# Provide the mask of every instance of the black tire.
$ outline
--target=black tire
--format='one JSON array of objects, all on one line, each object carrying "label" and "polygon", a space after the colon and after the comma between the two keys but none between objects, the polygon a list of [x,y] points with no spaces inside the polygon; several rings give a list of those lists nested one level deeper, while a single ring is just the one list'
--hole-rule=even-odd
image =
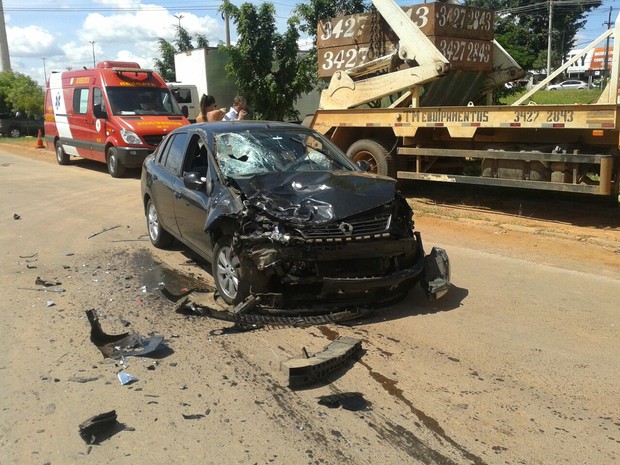
[{"label": "black tire", "polygon": [[394,160],[392,156],[384,145],[377,141],[372,139],[361,139],[352,144],[347,151],[348,158],[355,162],[363,160],[370,164],[370,172],[388,176],[395,177],[396,175]]},{"label": "black tire", "polygon": [[229,305],[235,305],[243,301],[249,294],[249,285],[243,278],[240,260],[235,254],[231,245],[232,242],[230,236],[224,236],[218,240],[213,250],[212,267],[212,275],[217,289],[223,300]]},{"label": "black tire", "polygon": [[163,228],[159,220],[157,209],[151,199],[148,199],[145,210],[145,214],[147,223],[147,228],[150,241],[156,248],[165,248],[171,245],[174,239],[172,235]]},{"label": "black tire", "polygon": [[126,168],[120,161],[116,147],[112,146],[108,149],[106,158],[108,171],[111,176],[115,178],[119,178],[124,176]]},{"label": "black tire", "polygon": [[55,141],[55,145],[56,159],[59,165],[65,165],[69,164],[70,160],[70,156],[65,152],[59,140]]},{"label": "black tire", "polygon": [[17,127],[11,127],[9,131],[9,133],[10,137],[14,138],[18,138],[22,136],[21,130]]}]

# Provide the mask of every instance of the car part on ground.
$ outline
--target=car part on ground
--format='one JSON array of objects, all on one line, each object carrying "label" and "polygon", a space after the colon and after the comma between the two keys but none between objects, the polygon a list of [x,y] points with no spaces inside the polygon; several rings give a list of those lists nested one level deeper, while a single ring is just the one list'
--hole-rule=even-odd
[{"label": "car part on ground", "polygon": [[[281,310],[263,306],[261,297],[252,296],[233,307],[224,308],[201,304],[193,301],[189,298],[184,299],[177,309],[177,313],[204,316],[223,321],[234,323],[233,330],[244,331],[268,326],[273,327],[291,326],[296,327],[302,327],[344,322],[365,317],[371,314],[375,310],[371,308],[358,308],[344,309],[331,307],[322,307],[298,308],[293,311],[289,309]],[[174,294],[161,291],[165,295],[173,295],[172,301],[175,302]]]},{"label": "car part on ground", "polygon": [[361,411],[370,409],[369,404],[360,392],[342,392],[342,393],[320,396],[318,399],[318,404],[323,405],[329,408],[333,409],[341,407],[346,410],[353,411]]},{"label": "car part on ground", "polygon": [[304,357],[300,358],[291,358],[280,363],[280,369],[288,376],[289,382],[288,386],[292,389],[298,388],[315,384],[333,375],[339,370],[344,368],[360,358],[363,354],[362,341],[358,339],[342,336],[334,341],[321,352],[309,357],[304,349]]},{"label": "car part on ground", "polygon": [[105,357],[117,359],[127,356],[145,356],[161,349],[164,337],[155,335],[147,337],[141,335],[137,333],[125,333],[114,335],[110,335],[103,332],[98,318],[94,309],[85,311],[91,327],[90,339],[97,347]]},{"label": "car part on ground", "polygon": [[103,440],[111,436],[120,429],[125,429],[117,420],[117,415],[115,409],[89,418],[79,425],[79,433],[82,439],[88,444],[97,444]]}]

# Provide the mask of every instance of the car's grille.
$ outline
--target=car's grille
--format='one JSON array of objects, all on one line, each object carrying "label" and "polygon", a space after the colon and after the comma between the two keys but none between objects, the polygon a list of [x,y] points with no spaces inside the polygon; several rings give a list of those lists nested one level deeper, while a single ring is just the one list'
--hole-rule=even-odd
[{"label": "car's grille", "polygon": [[163,137],[163,135],[144,135],[143,137],[146,143],[151,146],[157,146],[162,141]]},{"label": "car's grille", "polygon": [[366,217],[353,219],[346,221],[332,223],[306,230],[299,231],[307,241],[318,242],[345,241],[350,240],[369,239],[381,236],[389,236],[388,232],[391,220],[391,214],[386,212],[372,217]]}]

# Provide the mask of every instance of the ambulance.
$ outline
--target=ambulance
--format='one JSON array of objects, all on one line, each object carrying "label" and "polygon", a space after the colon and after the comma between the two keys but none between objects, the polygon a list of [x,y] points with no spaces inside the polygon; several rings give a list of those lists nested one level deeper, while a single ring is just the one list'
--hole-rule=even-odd
[{"label": "ambulance", "polygon": [[177,127],[189,124],[162,78],[154,70],[143,69],[135,62],[105,61],[98,63],[95,68],[55,73],[51,74],[47,84],[45,107],[45,136],[47,147],[55,149],[57,162],[61,165],[67,165],[72,157],[79,157],[105,163],[111,176],[122,177],[127,168],[140,168],[147,155],[151,153],[167,134]]}]

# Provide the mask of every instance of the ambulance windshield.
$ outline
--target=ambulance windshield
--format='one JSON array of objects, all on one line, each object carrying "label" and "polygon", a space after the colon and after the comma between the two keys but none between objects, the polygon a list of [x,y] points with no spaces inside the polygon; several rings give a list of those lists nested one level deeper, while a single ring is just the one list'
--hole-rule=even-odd
[{"label": "ambulance windshield", "polygon": [[107,92],[112,112],[115,115],[123,116],[134,115],[170,115],[181,116],[182,114],[176,102],[167,88],[147,88],[125,87],[107,87]]}]

